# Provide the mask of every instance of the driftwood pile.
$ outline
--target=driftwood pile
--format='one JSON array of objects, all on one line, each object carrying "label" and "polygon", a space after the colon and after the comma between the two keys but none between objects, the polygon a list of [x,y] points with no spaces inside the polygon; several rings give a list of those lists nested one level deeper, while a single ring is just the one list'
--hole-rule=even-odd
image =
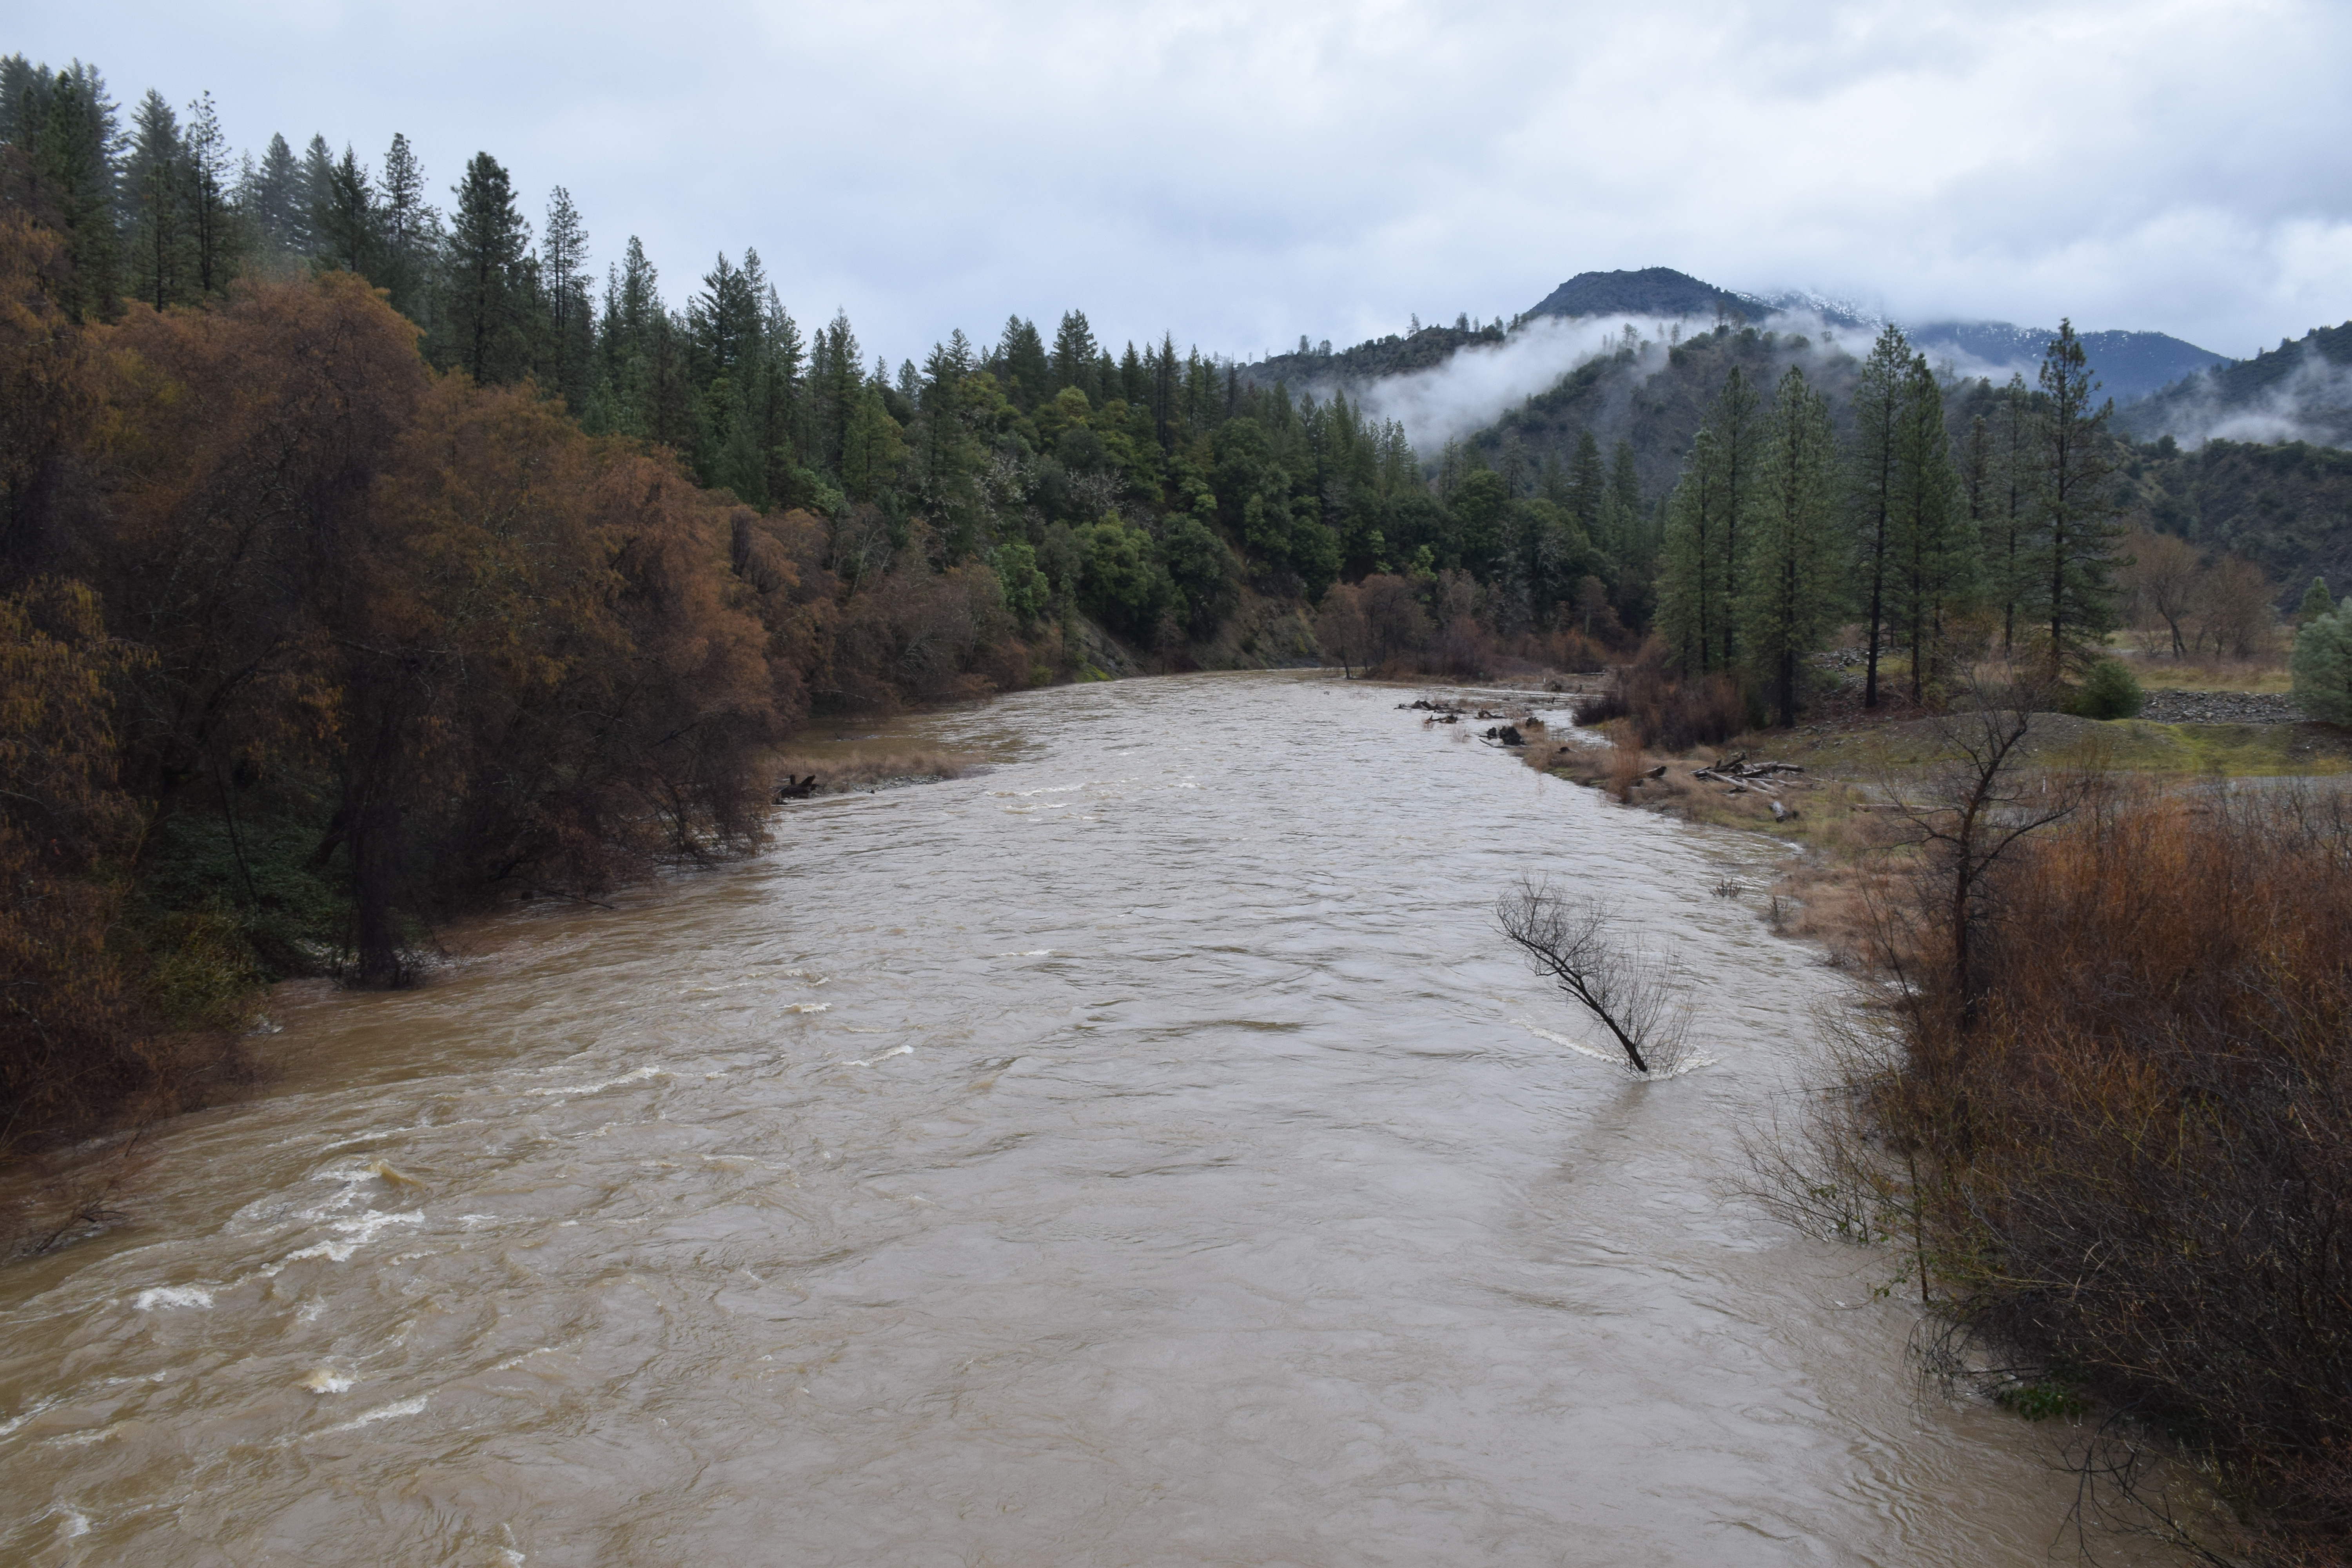
[{"label": "driftwood pile", "polygon": [[1786,821],[1792,814],[1779,797],[1781,792],[1780,776],[1803,773],[1802,765],[1774,762],[1749,762],[1744,752],[1705,768],[1694,770],[1692,779],[1727,784],[1726,794],[1757,793],[1767,797],[1776,821]]}]

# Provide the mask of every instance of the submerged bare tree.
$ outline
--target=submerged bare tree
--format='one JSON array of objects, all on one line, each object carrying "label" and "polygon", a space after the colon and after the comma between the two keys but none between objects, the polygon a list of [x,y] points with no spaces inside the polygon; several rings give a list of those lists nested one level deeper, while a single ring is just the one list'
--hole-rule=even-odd
[{"label": "submerged bare tree", "polygon": [[1683,1058],[1688,1022],[1688,996],[1666,961],[1627,945],[1620,937],[1618,911],[1603,899],[1558,892],[1549,882],[1523,879],[1497,900],[1496,916],[1504,934],[1522,950],[1536,971],[1546,973],[1613,1036],[1633,1070],[1645,1074],[1672,1069]]}]

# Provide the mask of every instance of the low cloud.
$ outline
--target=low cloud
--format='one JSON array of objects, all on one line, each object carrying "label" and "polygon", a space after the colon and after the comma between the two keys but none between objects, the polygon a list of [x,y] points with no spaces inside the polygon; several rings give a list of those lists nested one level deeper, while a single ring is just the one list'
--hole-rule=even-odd
[{"label": "low cloud", "polygon": [[[1592,360],[1633,347],[1634,380],[1643,381],[1663,368],[1671,344],[1715,330],[1715,319],[1611,316],[1568,319],[1543,317],[1526,323],[1500,344],[1473,345],[1430,369],[1345,387],[1372,418],[1399,420],[1416,450],[1428,457],[1445,443],[1492,424],[1513,406],[1551,389],[1564,377]],[[1760,326],[1785,338],[1803,337],[1815,357],[1824,353],[1867,352],[1868,329],[1840,328],[1810,311],[1776,313]]]},{"label": "low cloud", "polygon": [[2143,439],[2168,433],[2183,445],[2194,447],[2212,439],[2263,443],[2300,441],[2336,446],[2352,445],[2352,367],[2332,363],[2306,344],[2300,363],[2290,374],[2246,401],[2227,400],[2221,383],[2209,372],[2165,396],[2154,413],[2130,422]]}]

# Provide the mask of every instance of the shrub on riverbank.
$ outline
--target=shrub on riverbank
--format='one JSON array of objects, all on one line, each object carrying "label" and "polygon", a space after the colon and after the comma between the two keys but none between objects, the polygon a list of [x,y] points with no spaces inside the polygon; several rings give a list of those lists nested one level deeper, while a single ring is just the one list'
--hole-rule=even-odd
[{"label": "shrub on riverbank", "polygon": [[2210,1472],[2227,1500],[2294,1562],[2352,1561],[2352,819],[2341,794],[2115,795],[2018,848],[1990,873],[1969,979],[1938,962],[1957,905],[1927,881],[1907,910],[1882,909],[1879,942],[1894,1051],[1853,1076],[1866,1131],[1896,1161],[1885,1191],[1900,1194],[1886,1226],[1915,1256],[1920,1284],[1958,1334],[2039,1375],[2053,1371],[2119,1415],[2172,1438]]},{"label": "shrub on riverbank", "polygon": [[1577,703],[1578,723],[1590,726],[1621,720],[1637,747],[1679,753],[1695,746],[1717,744],[1749,728],[1748,706],[1735,678],[1724,673],[1687,677],[1674,672],[1661,649],[1653,645],[1633,662],[1619,668],[1601,691]]}]

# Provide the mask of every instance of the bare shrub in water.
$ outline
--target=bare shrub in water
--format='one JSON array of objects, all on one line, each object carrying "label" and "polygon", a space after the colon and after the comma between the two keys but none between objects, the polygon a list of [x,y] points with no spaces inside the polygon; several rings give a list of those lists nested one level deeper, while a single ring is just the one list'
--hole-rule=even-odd
[{"label": "bare shrub in water", "polygon": [[1497,900],[1496,916],[1504,934],[1523,951],[1533,968],[1552,977],[1563,991],[1612,1035],[1633,1069],[1643,1074],[1669,1072],[1685,1058],[1688,1021],[1687,994],[1664,961],[1632,947],[1618,934],[1619,918],[1612,906],[1599,898],[1557,892],[1549,883],[1524,879]]}]

